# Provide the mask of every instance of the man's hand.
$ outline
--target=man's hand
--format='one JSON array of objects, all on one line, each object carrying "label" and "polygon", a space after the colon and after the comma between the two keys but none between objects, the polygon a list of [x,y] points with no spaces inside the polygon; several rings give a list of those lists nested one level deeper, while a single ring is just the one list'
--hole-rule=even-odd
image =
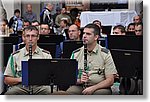
[{"label": "man's hand", "polygon": [[81,78],[81,83],[84,83],[88,81],[89,79],[89,77],[87,73],[83,72]]},{"label": "man's hand", "polygon": [[4,79],[5,84],[10,85],[15,85],[22,82],[22,77],[18,78],[16,78],[9,76],[5,76]]},{"label": "man's hand", "polygon": [[94,93],[95,89],[93,86],[89,86],[91,87],[88,87],[82,91],[82,94],[85,95],[92,95]]},{"label": "man's hand", "polygon": [[22,82],[22,77],[20,77],[19,79],[18,77],[18,82]]}]

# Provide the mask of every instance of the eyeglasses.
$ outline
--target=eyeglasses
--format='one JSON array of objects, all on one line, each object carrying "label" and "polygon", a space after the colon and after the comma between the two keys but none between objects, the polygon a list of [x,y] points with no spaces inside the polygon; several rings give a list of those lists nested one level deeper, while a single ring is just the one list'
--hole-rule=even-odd
[{"label": "eyeglasses", "polygon": [[113,32],[113,34],[119,34],[119,32]]},{"label": "eyeglasses", "polygon": [[76,30],[68,30],[68,33],[78,31]]},{"label": "eyeglasses", "polygon": [[141,32],[143,30],[135,30],[135,32]]},{"label": "eyeglasses", "polygon": [[133,19],[133,21],[140,20],[138,19]]},{"label": "eyeglasses", "polygon": [[31,38],[34,38],[38,37],[38,35],[29,35],[25,35],[26,38],[30,38],[30,37],[31,36]]},{"label": "eyeglasses", "polygon": [[50,30],[47,28],[39,28],[42,30]]}]

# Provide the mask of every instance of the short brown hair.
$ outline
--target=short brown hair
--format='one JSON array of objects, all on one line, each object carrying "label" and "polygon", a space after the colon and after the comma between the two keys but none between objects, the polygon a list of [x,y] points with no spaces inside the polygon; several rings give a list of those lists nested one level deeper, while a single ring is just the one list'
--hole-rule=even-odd
[{"label": "short brown hair", "polygon": [[39,31],[37,27],[32,25],[30,25],[26,27],[23,29],[23,34],[26,34],[24,32],[28,30],[32,31],[33,30],[34,30],[38,32],[38,36],[39,35]]},{"label": "short brown hair", "polygon": [[89,24],[88,24],[83,28],[90,28],[94,29],[93,33],[95,34],[93,35],[100,35],[100,30],[98,25],[91,23]]}]

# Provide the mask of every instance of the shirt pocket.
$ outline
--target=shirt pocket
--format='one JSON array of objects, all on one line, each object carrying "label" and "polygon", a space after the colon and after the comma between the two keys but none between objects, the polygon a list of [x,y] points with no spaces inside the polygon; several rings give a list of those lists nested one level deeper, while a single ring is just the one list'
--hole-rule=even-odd
[{"label": "shirt pocket", "polygon": [[[93,62],[91,62],[91,70],[99,70],[99,69],[104,69],[104,63],[99,61],[93,61]],[[90,64],[89,64],[90,65]],[[90,66],[89,66],[90,67]]]},{"label": "shirt pocket", "polygon": [[90,75],[89,80],[90,84],[92,84],[93,85],[98,83],[104,80],[105,78],[105,73],[103,64],[99,63],[92,63],[92,67],[94,68],[90,69],[89,73]]}]

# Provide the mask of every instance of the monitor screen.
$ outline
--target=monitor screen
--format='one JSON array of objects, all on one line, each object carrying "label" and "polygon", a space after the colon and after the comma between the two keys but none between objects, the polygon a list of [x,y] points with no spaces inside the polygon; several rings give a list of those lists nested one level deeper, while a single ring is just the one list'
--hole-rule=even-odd
[{"label": "monitor screen", "polygon": [[8,37],[3,37],[3,42],[6,43],[13,43],[11,44],[15,45],[19,43],[19,37],[17,36],[12,36]]},{"label": "monitor screen", "polygon": [[49,35],[40,35],[40,37],[38,41],[38,43],[55,43],[59,44],[59,43],[64,41],[64,39],[63,35],[58,35],[53,34]]},{"label": "monitor screen", "polygon": [[83,41],[75,41],[67,40],[69,41],[64,41],[63,44],[63,56],[62,54],[63,58],[70,58],[73,51],[83,46]]},{"label": "monitor screen", "polygon": [[112,26],[102,26],[102,34],[110,35],[111,33]]},{"label": "monitor screen", "polygon": [[122,35],[108,35],[107,38],[108,45],[108,49],[117,49],[132,50],[143,51],[143,36],[136,36]]}]

